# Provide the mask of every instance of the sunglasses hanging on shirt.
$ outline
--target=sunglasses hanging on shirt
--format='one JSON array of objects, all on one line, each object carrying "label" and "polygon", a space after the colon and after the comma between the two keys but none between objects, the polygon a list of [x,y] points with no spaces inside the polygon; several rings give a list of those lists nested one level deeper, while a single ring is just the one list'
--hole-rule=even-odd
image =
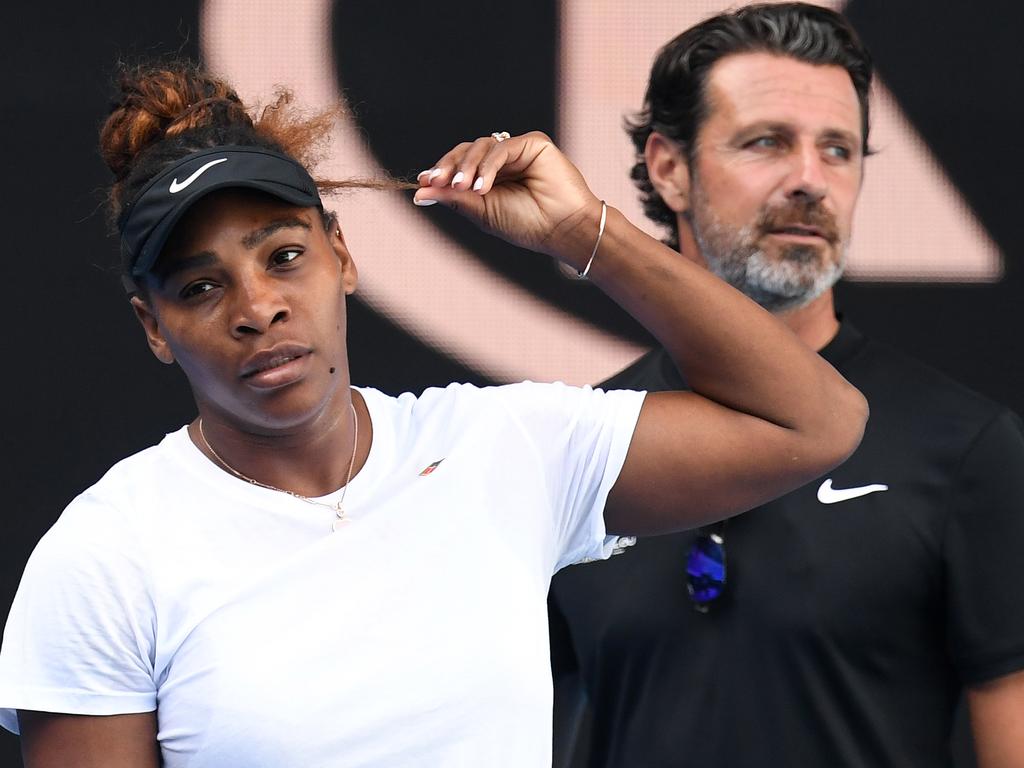
[{"label": "sunglasses hanging on shirt", "polygon": [[702,527],[688,550],[686,561],[687,587],[694,608],[701,613],[707,613],[726,591],[726,556],[724,544],[724,536],[725,520],[712,525]]}]

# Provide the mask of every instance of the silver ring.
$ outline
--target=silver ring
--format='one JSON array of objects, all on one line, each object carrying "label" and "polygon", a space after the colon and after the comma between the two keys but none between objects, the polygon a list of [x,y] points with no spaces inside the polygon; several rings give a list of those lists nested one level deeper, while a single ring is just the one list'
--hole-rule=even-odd
[{"label": "silver ring", "polygon": [[505,140],[511,138],[511,135],[506,131],[492,133],[491,136],[496,142],[500,143]]}]

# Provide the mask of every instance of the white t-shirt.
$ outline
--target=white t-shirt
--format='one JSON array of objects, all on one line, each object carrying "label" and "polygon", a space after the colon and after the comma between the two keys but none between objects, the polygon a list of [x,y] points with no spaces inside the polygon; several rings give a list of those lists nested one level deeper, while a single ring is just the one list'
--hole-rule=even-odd
[{"label": "white t-shirt", "polygon": [[350,486],[345,502],[349,520],[332,533],[333,510],[248,484],[224,472],[200,453],[183,429],[113,467],[99,482],[73,501],[31,556],[5,629],[0,666],[0,725],[16,732],[16,708],[86,715],[158,711],[159,740],[166,768],[290,766],[550,766],[551,690],[545,601],[552,572],[567,564],[610,552],[601,510],[621,468],[644,395],[528,383],[482,389],[462,384],[392,399],[371,388],[361,390],[371,415],[374,437],[368,460]]}]

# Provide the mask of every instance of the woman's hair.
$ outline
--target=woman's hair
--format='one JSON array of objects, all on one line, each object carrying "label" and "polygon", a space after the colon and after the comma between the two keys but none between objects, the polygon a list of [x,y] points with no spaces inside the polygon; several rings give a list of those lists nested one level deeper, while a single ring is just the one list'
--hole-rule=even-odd
[{"label": "woman's hair", "polygon": [[[275,151],[291,157],[310,170],[322,159],[340,108],[334,107],[309,115],[296,109],[291,91],[279,88],[270,104],[257,111],[244,104],[230,84],[187,61],[169,63],[121,66],[117,81],[119,93],[100,132],[100,153],[115,177],[107,198],[109,220],[116,224],[124,209],[156,175],[191,153],[225,145],[253,146]],[[347,188],[397,189],[413,186],[388,178],[375,179],[315,180],[321,194]],[[332,227],[333,214],[324,214],[325,229]],[[131,265],[121,264],[126,273]]]}]

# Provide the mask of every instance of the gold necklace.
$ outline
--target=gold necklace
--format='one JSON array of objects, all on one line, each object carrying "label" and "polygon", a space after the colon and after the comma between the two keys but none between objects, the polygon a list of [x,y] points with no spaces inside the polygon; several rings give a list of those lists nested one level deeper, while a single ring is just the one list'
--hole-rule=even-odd
[{"label": "gold necklace", "polygon": [[332,523],[331,530],[336,531],[339,524],[345,521],[345,511],[343,505],[352,476],[358,443],[358,418],[353,404],[349,402],[353,420],[354,429],[353,446],[345,484],[339,500],[333,504],[322,502],[304,495],[261,482],[249,477],[237,470],[228,463],[213,449],[204,432],[202,417],[198,420],[198,431],[204,445],[220,465],[238,478],[258,487],[286,494],[307,503],[331,509],[335,512],[335,518]]}]

